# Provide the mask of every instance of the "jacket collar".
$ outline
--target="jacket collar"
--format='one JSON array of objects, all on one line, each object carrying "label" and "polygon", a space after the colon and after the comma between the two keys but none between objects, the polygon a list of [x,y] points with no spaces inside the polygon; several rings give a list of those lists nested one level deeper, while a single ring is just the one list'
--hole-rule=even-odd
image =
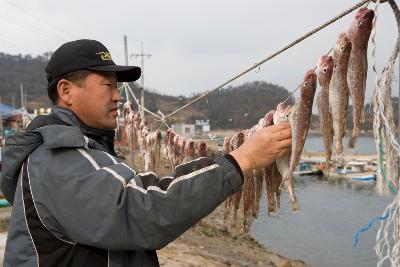
[{"label": "jacket collar", "polygon": [[116,155],[114,150],[114,146],[115,130],[111,129],[99,129],[91,127],[87,125],[70,109],[58,106],[54,106],[52,110],[57,117],[64,122],[69,125],[78,127],[82,131],[84,135],[97,142],[108,152],[114,155]]}]

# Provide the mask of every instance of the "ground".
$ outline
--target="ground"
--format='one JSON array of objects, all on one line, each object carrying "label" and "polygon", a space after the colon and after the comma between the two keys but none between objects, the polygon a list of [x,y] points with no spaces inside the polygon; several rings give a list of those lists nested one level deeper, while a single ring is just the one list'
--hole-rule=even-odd
[{"label": "ground", "polygon": [[208,266],[212,267],[227,266],[251,266],[304,267],[308,266],[304,262],[291,260],[278,255],[266,249],[254,240],[249,234],[237,233],[226,227],[222,220],[223,207],[222,206],[207,217],[202,220],[176,240],[163,249],[158,252],[160,265],[166,267],[187,267]]}]

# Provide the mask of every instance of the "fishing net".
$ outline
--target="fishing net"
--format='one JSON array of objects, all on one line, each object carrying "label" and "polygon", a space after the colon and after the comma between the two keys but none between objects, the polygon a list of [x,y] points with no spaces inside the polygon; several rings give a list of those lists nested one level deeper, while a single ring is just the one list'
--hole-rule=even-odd
[{"label": "fishing net", "polygon": [[[376,74],[374,93],[373,97],[374,115],[374,134],[378,155],[377,186],[378,193],[384,194],[392,191],[395,195],[394,199],[385,209],[382,217],[387,219],[382,221],[377,234],[376,244],[375,248],[378,258],[377,266],[387,266],[388,263],[391,266],[400,266],[400,213],[399,209],[400,202],[398,166],[398,160],[400,153],[400,147],[395,137],[395,128],[391,98],[392,92],[391,88],[394,74],[395,64],[399,51],[399,46],[400,34],[387,64],[379,74],[376,70],[375,63],[375,44],[374,39],[375,33],[376,15],[373,24],[372,40],[374,47],[372,52],[373,64],[373,68]],[[389,3],[392,8],[396,18],[399,30],[400,28],[400,12],[394,0],[388,0]],[[375,9],[375,15],[379,4],[379,0]]]}]

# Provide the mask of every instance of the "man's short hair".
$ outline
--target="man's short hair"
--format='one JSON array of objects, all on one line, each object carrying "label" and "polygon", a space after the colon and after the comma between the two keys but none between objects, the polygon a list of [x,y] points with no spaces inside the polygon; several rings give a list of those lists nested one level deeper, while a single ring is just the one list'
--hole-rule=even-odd
[{"label": "man's short hair", "polygon": [[59,96],[58,97],[57,85],[61,79],[65,79],[74,83],[80,87],[84,86],[84,82],[87,76],[92,73],[91,71],[87,70],[78,70],[66,74],[56,78],[52,80],[48,83],[47,92],[48,90],[48,95],[54,105],[56,105],[58,100]]}]

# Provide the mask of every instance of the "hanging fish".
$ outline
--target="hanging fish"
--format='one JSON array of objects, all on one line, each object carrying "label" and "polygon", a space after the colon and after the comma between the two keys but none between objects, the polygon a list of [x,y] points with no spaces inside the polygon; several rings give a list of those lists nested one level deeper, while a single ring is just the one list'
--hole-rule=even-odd
[{"label": "hanging fish", "polygon": [[330,176],[329,175],[330,165],[332,152],[333,134],[333,125],[332,116],[330,112],[329,105],[329,85],[332,75],[334,66],[332,57],[328,56],[322,56],[317,63],[317,75],[318,79],[321,89],[317,97],[317,104],[319,115],[320,123],[320,127],[323,137],[324,146],[325,150],[325,159],[326,157],[324,175],[326,177]]},{"label": "hanging fish", "polygon": [[[291,156],[291,152],[286,154],[279,158],[275,161],[277,169],[281,176],[277,176],[274,172],[274,166],[272,166],[268,169],[266,169],[267,174],[266,175],[271,177],[275,181],[268,181],[267,186],[269,185],[269,191],[267,187],[267,192],[269,201],[269,215],[274,214],[277,210],[276,208],[277,206],[274,199],[274,191],[276,195],[277,189],[280,194],[280,186],[282,182],[282,177],[288,177],[290,168]],[[273,118],[273,123],[276,125],[280,123],[289,121],[289,117],[292,110],[292,108],[290,105],[285,108],[284,103],[279,103],[277,107],[276,111]],[[294,194],[294,186],[293,189],[289,189],[290,199],[293,199],[293,203],[297,203],[297,200]],[[276,182],[280,179],[281,181],[278,186],[278,189],[276,187]],[[287,185],[290,186],[290,183]],[[279,204],[278,207],[279,210]]]},{"label": "hanging fish", "polygon": [[292,131],[292,150],[290,162],[290,167],[287,175],[283,179],[283,183],[288,190],[293,211],[297,211],[300,209],[294,191],[294,178],[293,174],[296,167],[300,160],[310,123],[312,112],[313,103],[317,82],[317,77],[314,70],[309,70],[304,77],[300,90],[300,97],[296,99],[296,102],[289,116],[289,120]]},{"label": "hanging fish", "polygon": [[[225,207],[224,218],[224,222],[226,222],[231,210],[233,202],[233,195],[230,195],[225,201]],[[222,155],[229,154],[227,153],[231,152],[231,137],[225,137],[223,142]]]},{"label": "hanging fish", "polygon": [[337,164],[340,167],[344,165],[344,156],[342,140],[345,134],[346,124],[346,120],[349,98],[349,92],[347,78],[348,65],[351,49],[351,44],[346,34],[345,33],[341,33],[333,50],[333,57],[334,67],[332,77],[329,86],[329,102],[333,123],[333,127],[335,138],[335,148],[337,159],[336,158]]},{"label": "hanging fish", "polygon": [[[236,227],[237,221],[237,212],[240,206],[240,203],[242,195],[242,190],[240,190],[232,195],[232,202],[234,209],[234,216],[232,224],[232,227]],[[230,143],[231,147],[231,151],[235,150],[236,149],[241,146],[244,142],[244,140],[245,136],[243,132],[238,132],[240,133],[236,133],[232,138]]]},{"label": "hanging fish", "polygon": [[347,32],[348,37],[352,47],[350,55],[347,76],[348,85],[353,104],[353,130],[347,146],[354,149],[357,137],[359,134],[364,113],[365,92],[367,75],[368,65],[367,53],[368,51],[368,43],[372,28],[372,21],[374,17],[374,11],[367,8],[361,8],[357,13],[354,20],[352,22],[350,27]]},{"label": "hanging fish", "polygon": [[[277,164],[277,162],[274,162],[265,168],[266,186],[268,206],[268,216],[272,216],[273,215],[279,210],[280,206],[280,199],[281,191],[280,186],[282,182],[282,178],[281,174],[278,169]],[[289,167],[289,157],[287,160],[287,170]]]},{"label": "hanging fish", "polygon": [[[266,179],[265,170],[265,168],[261,168],[253,170],[253,175],[255,182],[255,199],[253,213],[253,218],[257,218],[259,213],[259,209],[262,192],[263,184],[264,179]],[[270,111],[263,117],[265,118],[260,119],[258,124],[254,127],[253,128],[261,129],[265,127],[271,126],[273,123],[273,117],[274,111]]]}]

